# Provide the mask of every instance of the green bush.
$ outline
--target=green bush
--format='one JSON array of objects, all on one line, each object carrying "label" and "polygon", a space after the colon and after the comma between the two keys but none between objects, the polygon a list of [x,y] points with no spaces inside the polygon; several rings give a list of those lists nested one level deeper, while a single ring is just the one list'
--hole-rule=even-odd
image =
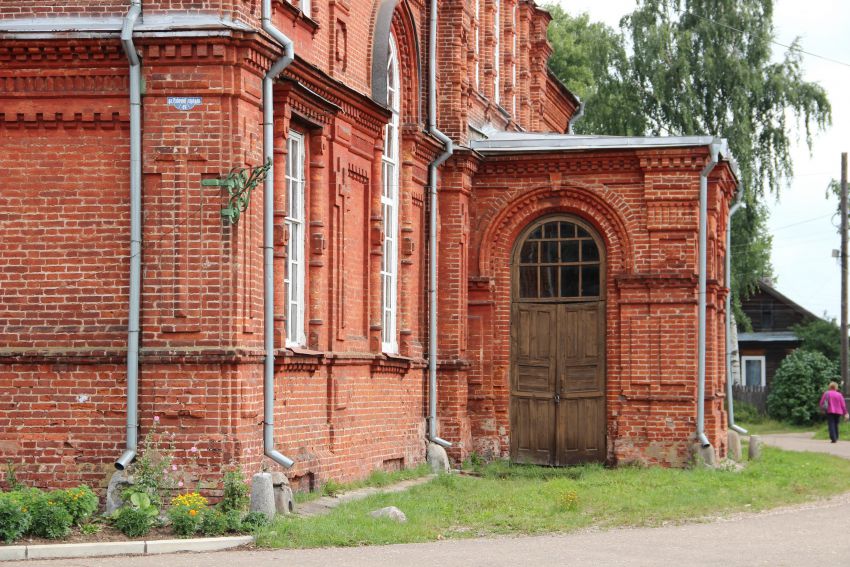
[{"label": "green bush", "polygon": [[145,493],[138,492],[130,495],[128,504],[117,510],[113,516],[113,521],[116,528],[129,537],[138,537],[147,534],[157,521],[159,510],[151,501],[150,496]]},{"label": "green bush", "polygon": [[224,513],[226,527],[226,531],[230,533],[239,533],[243,531],[242,521],[244,513],[238,510],[231,510]]},{"label": "green bush", "polygon": [[222,498],[218,505],[219,509],[225,513],[232,511],[237,511],[242,512],[247,510],[249,502],[249,495],[250,489],[244,478],[241,467],[235,466],[228,470],[224,473],[223,482],[223,493]]},{"label": "green bush", "polygon": [[61,491],[60,498],[62,504],[71,516],[74,524],[79,525],[84,520],[89,517],[97,510],[98,504],[98,498],[90,488],[86,486],[81,486]]},{"label": "green bush", "polygon": [[171,506],[168,511],[168,515],[171,521],[171,527],[173,532],[177,535],[185,537],[191,536],[201,530],[205,513],[207,509],[207,499],[196,492],[177,495],[171,501]]},{"label": "green bush", "polygon": [[746,423],[747,424],[759,424],[763,422],[765,417],[754,405],[740,401],[734,401],[734,413],[736,422]]},{"label": "green bush", "polygon": [[797,349],[783,360],[773,379],[770,393],[767,399],[767,409],[769,417],[794,424],[803,425],[811,424],[819,414],[818,403],[829,382],[837,378],[837,366],[821,353]]},{"label": "green bush", "polygon": [[73,522],[73,518],[63,504],[62,500],[64,491],[54,491],[43,495],[33,501],[31,512],[32,520],[29,533],[42,537],[53,539],[61,538],[67,535]]},{"label": "green bush", "polygon": [[0,538],[7,543],[11,543],[28,531],[31,521],[31,516],[28,509],[21,503],[19,499],[15,498],[10,494],[0,494]]},{"label": "green bush", "polygon": [[228,519],[226,515],[217,509],[209,508],[202,513],[202,519],[200,531],[204,536],[219,536],[225,533],[228,528]]},{"label": "green bush", "polygon": [[252,532],[268,524],[269,520],[262,512],[255,511],[247,514],[242,521],[242,531],[247,532]]}]

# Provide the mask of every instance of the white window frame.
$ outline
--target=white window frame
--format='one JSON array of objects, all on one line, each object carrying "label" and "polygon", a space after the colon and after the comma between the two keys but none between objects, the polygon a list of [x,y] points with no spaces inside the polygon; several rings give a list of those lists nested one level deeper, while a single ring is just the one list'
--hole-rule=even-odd
[{"label": "white window frame", "polygon": [[384,148],[382,159],[382,194],[381,198],[383,222],[383,251],[381,275],[382,302],[381,306],[382,322],[382,352],[394,354],[398,352],[397,328],[398,264],[399,224],[398,218],[399,200],[399,134],[400,94],[398,52],[394,36],[389,34],[389,54],[387,66],[387,105],[392,113],[390,120],[385,127]]},{"label": "white window frame", "polygon": [[[302,13],[308,17],[311,17],[311,0],[298,0],[298,7]],[[294,0],[288,0],[289,4],[294,4]]]},{"label": "white window frame", "polygon": [[766,386],[766,356],[740,356],[740,373],[741,385],[747,386],[746,362],[752,361],[756,361],[760,362],[761,370],[761,388]]},{"label": "white window frame", "polygon": [[500,42],[501,28],[500,24],[501,10],[501,0],[495,0],[494,5],[495,9],[494,16],[494,91],[493,102],[499,106],[501,100],[500,69]]},{"label": "white window frame", "polygon": [[287,207],[285,221],[288,238],[286,249],[286,271],[284,280],[286,291],[286,347],[306,345],[305,315],[306,229],[305,206],[305,168],[306,158],[304,134],[291,129],[287,138],[287,153],[285,174]]}]

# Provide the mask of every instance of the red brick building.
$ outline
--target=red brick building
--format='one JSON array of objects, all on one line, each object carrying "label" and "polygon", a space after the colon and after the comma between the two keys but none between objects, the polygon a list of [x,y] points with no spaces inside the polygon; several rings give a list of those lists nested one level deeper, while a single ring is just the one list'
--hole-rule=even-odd
[{"label": "red brick building", "polygon": [[[197,442],[208,470],[235,459],[252,472],[264,461],[264,422],[274,438],[265,448],[295,462],[288,474],[296,486],[362,477],[373,469],[409,466],[423,461],[428,437],[447,439],[454,460],[477,453],[540,463],[642,460],[676,466],[687,461],[698,430],[700,274],[705,278],[704,444],[725,455],[725,242],[728,207],[738,181],[721,142],[711,138],[610,138],[566,134],[580,102],[548,73],[547,13],[527,0],[471,0],[439,4],[434,42],[428,41],[433,8],[424,0],[306,0],[268,3],[255,0],[5,1],[0,4],[0,411],[0,460],[15,462],[23,479],[44,485],[103,482],[137,428],[142,436],[157,415],[183,449]],[[258,168],[272,155],[273,170],[234,222],[221,213],[230,206],[226,188],[209,184],[237,168]],[[438,229],[436,313],[429,304],[429,230]],[[429,360],[437,367],[437,420],[429,430]],[[138,328],[132,316],[132,270],[138,270]],[[436,315],[438,357],[429,357],[431,314]],[[434,114],[427,89],[431,71],[437,79]],[[129,400],[138,399],[138,418],[127,419]],[[138,105],[133,99],[134,68],[140,73]],[[700,270],[700,233],[705,237],[705,268]],[[430,206],[430,188],[436,188],[439,207]],[[263,385],[272,375],[274,400]],[[136,372],[138,397],[127,380]]]}]

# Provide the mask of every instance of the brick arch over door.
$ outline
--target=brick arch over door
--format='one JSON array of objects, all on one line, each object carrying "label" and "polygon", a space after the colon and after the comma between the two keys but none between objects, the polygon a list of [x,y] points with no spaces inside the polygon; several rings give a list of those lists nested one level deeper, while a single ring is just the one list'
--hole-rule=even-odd
[{"label": "brick arch over door", "polygon": [[[621,387],[617,370],[621,364],[620,344],[619,340],[620,328],[617,278],[633,273],[634,257],[632,234],[640,231],[640,221],[637,214],[613,191],[603,186],[583,187],[564,185],[553,190],[551,185],[524,191],[491,214],[492,218],[483,232],[479,252],[479,274],[492,281],[493,322],[492,366],[492,375],[498,382],[491,385],[496,407],[503,409],[495,417],[498,425],[510,433],[509,413],[511,348],[510,337],[512,302],[512,280],[511,276],[512,256],[515,244],[525,230],[537,220],[547,216],[566,215],[579,218],[597,233],[605,249],[607,261],[605,283],[607,294],[605,305],[605,360],[608,398]],[[612,444],[615,438],[614,421],[611,416],[613,404],[609,403],[607,411],[608,437],[608,460],[613,459]],[[509,439],[502,436],[502,451],[507,454]]]}]

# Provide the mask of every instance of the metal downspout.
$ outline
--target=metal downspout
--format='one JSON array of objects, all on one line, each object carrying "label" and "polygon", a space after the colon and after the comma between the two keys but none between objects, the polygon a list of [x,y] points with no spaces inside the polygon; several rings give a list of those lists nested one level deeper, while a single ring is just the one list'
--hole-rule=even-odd
[{"label": "metal downspout", "polygon": [[583,118],[585,111],[585,104],[583,101],[579,101],[579,105],[578,110],[570,119],[568,123],[568,127],[567,134],[574,134],[574,124]]},{"label": "metal downspout", "polygon": [[743,200],[743,191],[741,191],[736,202],[729,210],[727,227],[726,244],[726,264],[725,268],[726,280],[728,291],[726,299],[726,362],[727,378],[726,382],[727,400],[727,415],[728,427],[739,434],[746,435],[748,431],[735,424],[732,377],[732,336],[731,332],[732,324],[731,297],[731,240],[732,220],[735,213],[740,209],[747,207]]},{"label": "metal downspout", "polygon": [[707,217],[708,195],[708,176],[717,164],[720,150],[720,143],[711,143],[710,148],[710,159],[700,174],[699,228],[698,307],[698,371],[697,416],[697,437],[702,447],[706,448],[712,446],[704,432],[705,395],[706,347],[706,298],[707,276],[706,272],[707,258]]},{"label": "metal downspout", "polygon": [[138,436],[138,393],[140,314],[142,222],[141,175],[141,62],[133,41],[133,29],[142,11],[141,0],[131,0],[129,9],[124,18],[121,34],[121,42],[129,63],[130,112],[130,270],[127,351],[127,384],[126,449],[114,464],[117,470],[123,470],[136,459]]},{"label": "metal downspout", "polygon": [[436,72],[437,0],[431,0],[429,29],[428,62],[428,131],[445,145],[445,150],[429,165],[429,189],[430,211],[429,234],[430,259],[429,270],[429,399],[428,440],[443,447],[451,447],[451,443],[437,436],[437,359],[438,355],[437,340],[437,238],[438,204],[437,192],[438,178],[438,169],[453,153],[453,141],[438,129],[436,123]]},{"label": "metal downspout", "polygon": [[264,454],[287,469],[293,465],[294,461],[274,448],[274,363],[275,359],[274,342],[274,277],[273,254],[274,180],[274,172],[273,145],[274,141],[273,122],[274,117],[273,100],[273,86],[275,78],[294,60],[294,46],[292,41],[273,25],[271,19],[272,13],[271,0],[262,0],[262,29],[283,47],[284,53],[271,67],[263,79],[263,149],[264,163],[272,163],[264,180],[263,212],[264,300],[264,415],[263,438]]}]

